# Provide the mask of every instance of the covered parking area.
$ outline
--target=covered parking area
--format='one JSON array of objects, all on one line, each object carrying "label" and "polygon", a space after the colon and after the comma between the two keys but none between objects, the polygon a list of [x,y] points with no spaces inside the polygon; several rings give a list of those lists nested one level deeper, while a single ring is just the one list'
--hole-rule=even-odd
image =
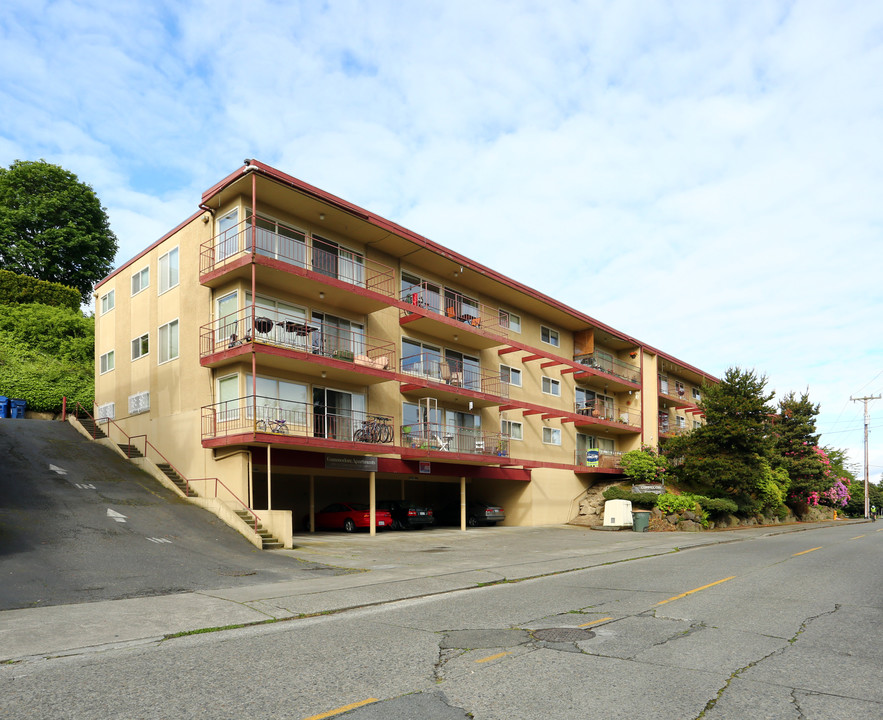
[{"label": "covered parking area", "polygon": [[[367,503],[370,512],[369,535],[376,534],[376,503],[381,500],[410,500],[435,508],[459,504],[461,530],[467,529],[467,501],[478,499],[514,509],[523,506],[522,498],[531,479],[530,468],[506,467],[372,456],[325,453],[274,447],[251,446],[249,491],[251,504],[259,514],[261,510],[290,510],[295,533],[315,532],[315,513],[329,503],[345,501]],[[506,524],[518,524],[517,514],[507,514]]]}]

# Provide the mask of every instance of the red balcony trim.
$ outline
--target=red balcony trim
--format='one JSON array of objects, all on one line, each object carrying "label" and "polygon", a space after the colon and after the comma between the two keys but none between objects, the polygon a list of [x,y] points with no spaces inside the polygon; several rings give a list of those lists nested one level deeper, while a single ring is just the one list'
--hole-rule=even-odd
[{"label": "red balcony trim", "polygon": [[524,363],[531,361],[545,359],[545,356],[541,355],[532,354],[524,357],[520,360]]},{"label": "red balcony trim", "polygon": [[561,374],[574,373],[576,373],[580,371],[575,367],[568,367],[562,370],[561,369]]},{"label": "red balcony trim", "polygon": [[523,409],[522,414],[524,416],[525,416],[541,414],[544,412],[542,410],[534,409]]},{"label": "red balcony trim", "polygon": [[545,369],[546,368],[560,365],[562,363],[560,363],[556,361],[549,361],[551,362],[546,362],[541,364],[541,368]]},{"label": "red balcony trim", "polygon": [[519,351],[519,348],[513,347],[509,346],[511,347],[505,347],[497,350],[499,355],[503,355],[505,354]]},{"label": "red balcony trim", "polygon": [[412,383],[402,383],[400,387],[400,392],[410,392],[415,390],[422,389],[424,386]]}]

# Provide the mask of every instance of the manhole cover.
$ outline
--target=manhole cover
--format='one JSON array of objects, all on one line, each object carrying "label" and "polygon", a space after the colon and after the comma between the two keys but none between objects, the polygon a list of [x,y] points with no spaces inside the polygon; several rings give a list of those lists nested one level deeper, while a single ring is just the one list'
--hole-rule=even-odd
[{"label": "manhole cover", "polygon": [[558,643],[561,642],[577,642],[589,639],[595,637],[595,633],[586,629],[578,628],[548,628],[530,631],[534,638],[541,641]]}]

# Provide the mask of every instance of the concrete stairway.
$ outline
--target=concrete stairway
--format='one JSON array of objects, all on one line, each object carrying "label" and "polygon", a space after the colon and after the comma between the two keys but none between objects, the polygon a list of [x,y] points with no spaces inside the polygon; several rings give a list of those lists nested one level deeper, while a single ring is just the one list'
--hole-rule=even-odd
[{"label": "concrete stairway", "polygon": [[[258,522],[256,529],[257,534],[261,537],[262,543],[262,549],[266,550],[271,549],[282,549],[284,545],[275,538]],[[239,509],[234,512],[250,527],[254,527],[255,518],[251,513],[243,509]]]},{"label": "concrete stairway", "polygon": [[85,417],[87,418],[78,418],[79,422],[82,426],[94,440],[107,438],[106,432],[105,434],[100,425],[95,423],[91,418]]},{"label": "concrete stairway", "polygon": [[181,476],[167,463],[159,462],[161,463],[156,463],[156,467],[174,483],[185,496],[190,497],[194,497],[198,496],[195,490],[187,484]]}]

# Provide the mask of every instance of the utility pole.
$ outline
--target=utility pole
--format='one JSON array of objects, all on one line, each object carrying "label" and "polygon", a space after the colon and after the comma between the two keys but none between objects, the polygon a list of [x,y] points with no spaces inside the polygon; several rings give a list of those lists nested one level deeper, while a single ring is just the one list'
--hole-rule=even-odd
[{"label": "utility pole", "polygon": [[859,398],[855,398],[849,397],[851,401],[864,403],[864,516],[866,519],[870,518],[869,487],[869,453],[868,444],[869,422],[868,402],[871,400],[880,399],[881,395],[875,396],[867,396]]}]

